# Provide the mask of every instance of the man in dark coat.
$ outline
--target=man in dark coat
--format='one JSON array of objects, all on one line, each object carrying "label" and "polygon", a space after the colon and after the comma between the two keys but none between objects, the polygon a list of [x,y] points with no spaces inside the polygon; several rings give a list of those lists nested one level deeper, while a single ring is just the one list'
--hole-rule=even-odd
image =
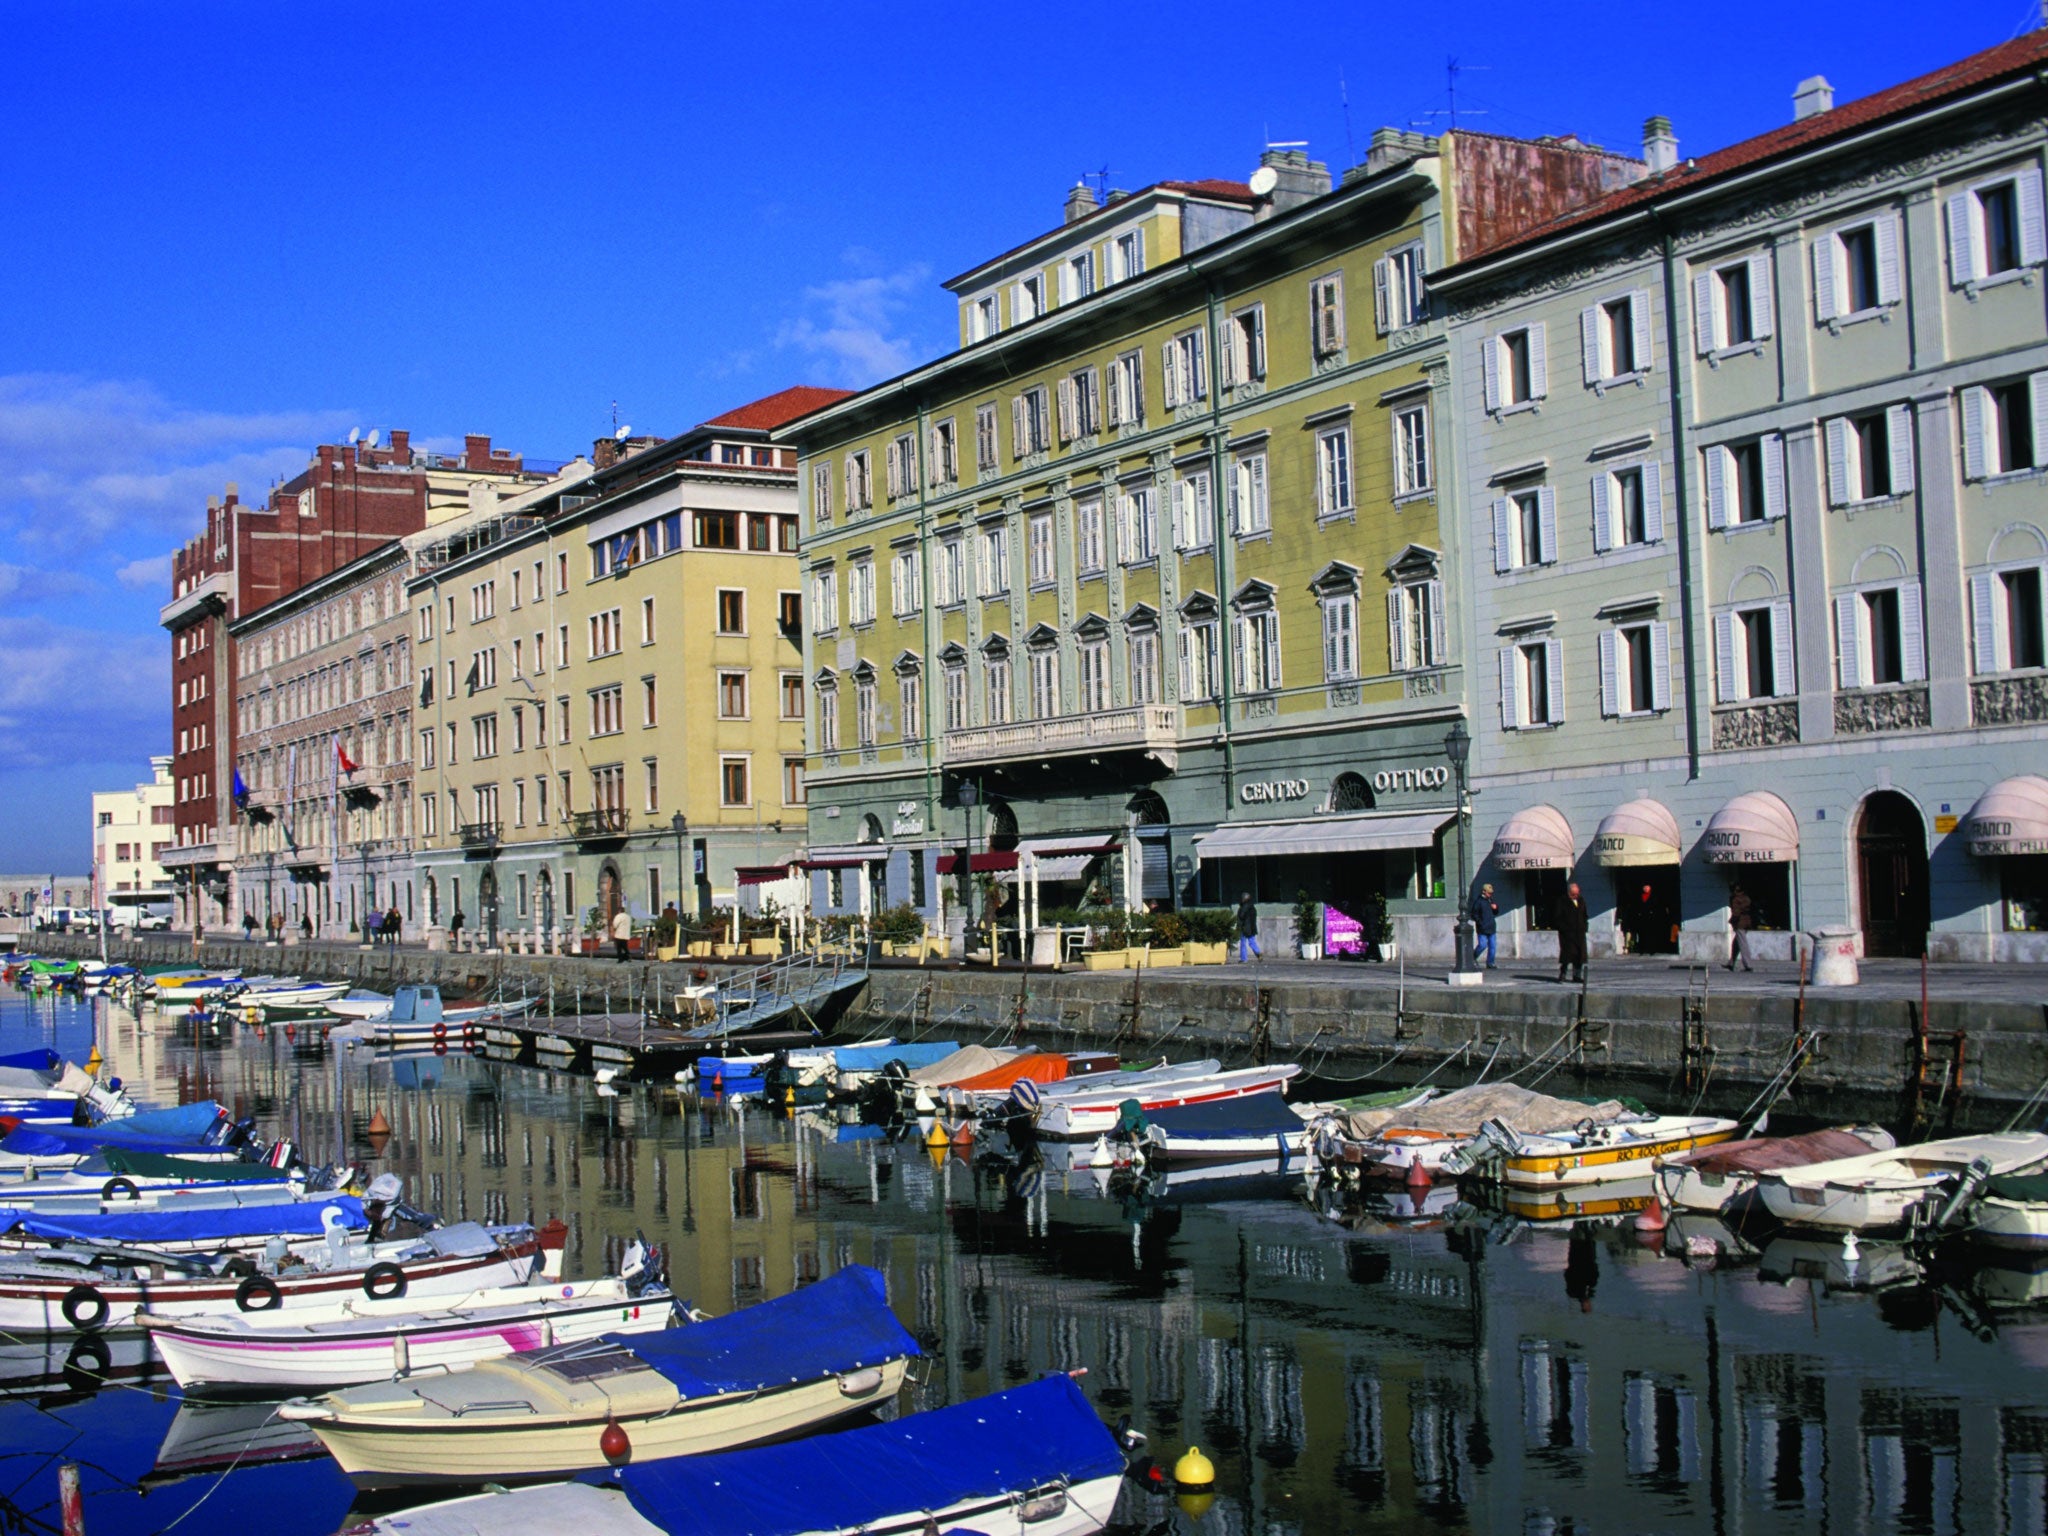
[{"label": "man in dark coat", "polygon": [[1731,952],[1726,968],[1732,972],[1739,961],[1744,971],[1752,971],[1747,944],[1748,935],[1754,925],[1753,900],[1737,881],[1731,888],[1730,900]]},{"label": "man in dark coat", "polygon": [[1568,967],[1575,972],[1573,979],[1583,983],[1586,979],[1587,945],[1589,918],[1587,906],[1577,881],[1568,884],[1566,896],[1559,906],[1556,920],[1560,964],[1558,982],[1565,982]]},{"label": "man in dark coat", "polygon": [[1239,937],[1239,953],[1238,958],[1241,963],[1255,958],[1263,963],[1263,953],[1258,938],[1258,918],[1256,909],[1249,892],[1244,892],[1236,914]]}]

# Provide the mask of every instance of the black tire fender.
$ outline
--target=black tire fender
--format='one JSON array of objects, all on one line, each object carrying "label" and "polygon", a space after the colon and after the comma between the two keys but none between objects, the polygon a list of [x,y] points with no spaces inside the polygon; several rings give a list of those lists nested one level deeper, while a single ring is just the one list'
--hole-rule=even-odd
[{"label": "black tire fender", "polygon": [[369,1266],[363,1277],[362,1288],[366,1296],[374,1300],[393,1299],[405,1296],[409,1288],[409,1282],[402,1268],[394,1263],[383,1261]]},{"label": "black tire fender", "polygon": [[60,1304],[62,1315],[71,1326],[83,1332],[96,1330],[105,1324],[110,1314],[110,1307],[104,1295],[96,1287],[86,1284],[78,1284],[67,1291]]},{"label": "black tire fender", "polygon": [[139,1186],[132,1180],[123,1176],[110,1177],[104,1184],[99,1194],[103,1201],[111,1201],[117,1199],[133,1201],[140,1198]]},{"label": "black tire fender", "polygon": [[246,1276],[237,1287],[234,1300],[239,1311],[246,1312],[261,1312],[273,1310],[281,1306],[283,1298],[281,1289],[273,1278],[259,1273]]}]

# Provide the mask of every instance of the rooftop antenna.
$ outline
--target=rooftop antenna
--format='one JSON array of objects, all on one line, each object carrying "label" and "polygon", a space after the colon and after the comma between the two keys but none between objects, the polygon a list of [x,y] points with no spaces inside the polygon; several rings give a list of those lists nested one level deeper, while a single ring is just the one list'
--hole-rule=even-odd
[{"label": "rooftop antenna", "polygon": [[1085,185],[1093,183],[1098,207],[1106,205],[1111,170],[1106,163],[1096,171],[1084,173],[1079,180]]},{"label": "rooftop antenna", "polygon": [[1346,162],[1347,167],[1357,164],[1348,97],[1348,87],[1343,70],[1340,67],[1340,100],[1344,124],[1347,157]]},{"label": "rooftop antenna", "polygon": [[[1446,65],[1449,128],[1454,132],[1458,124],[1456,100],[1456,82],[1459,75],[1468,70],[1485,70],[1487,66],[1463,66],[1460,58],[1447,56]],[[1487,115],[1482,112],[1467,115]]]}]

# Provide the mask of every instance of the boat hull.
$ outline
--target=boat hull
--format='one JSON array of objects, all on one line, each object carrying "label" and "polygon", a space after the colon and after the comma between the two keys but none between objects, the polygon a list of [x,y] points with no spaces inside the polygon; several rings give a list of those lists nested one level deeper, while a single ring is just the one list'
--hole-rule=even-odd
[{"label": "boat hull", "polygon": [[2048,1252],[2048,1204],[1986,1196],[1974,1208],[1972,1225],[1966,1234],[1970,1241],[1986,1246],[2017,1251]]},{"label": "boat hull", "polygon": [[1551,1138],[1525,1138],[1522,1149],[1504,1157],[1501,1177],[1507,1184],[1535,1190],[1648,1178],[1655,1158],[1679,1155],[1725,1143],[1738,1135],[1739,1127],[1733,1120],[1690,1121],[1681,1127],[1642,1129],[1642,1135],[1627,1134],[1640,1128],[1628,1125],[1615,1127],[1616,1139],[1575,1146],[1553,1145]]},{"label": "boat hull", "polygon": [[1253,1068],[1201,1077],[1168,1080],[1155,1085],[1097,1095],[1069,1094],[1044,1097],[1033,1126],[1037,1135],[1057,1140],[1085,1139],[1109,1133],[1117,1127],[1122,1103],[1135,1098],[1146,1113],[1196,1104],[1212,1103],[1260,1092],[1278,1091],[1301,1070],[1293,1064],[1268,1068]]}]

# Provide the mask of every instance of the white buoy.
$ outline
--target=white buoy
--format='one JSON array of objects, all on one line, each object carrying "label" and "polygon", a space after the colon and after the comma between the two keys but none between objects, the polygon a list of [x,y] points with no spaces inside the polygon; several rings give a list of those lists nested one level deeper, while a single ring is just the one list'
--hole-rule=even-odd
[{"label": "white buoy", "polygon": [[601,1067],[596,1070],[594,1075],[596,1082],[602,1085],[611,1083],[619,1075],[616,1067]]},{"label": "white buoy", "polygon": [[1098,1136],[1092,1152],[1089,1165],[1093,1168],[1105,1168],[1114,1166],[1115,1159],[1109,1147],[1106,1136]]},{"label": "white buoy", "polygon": [[1842,1244],[1842,1258],[1845,1264],[1854,1265],[1861,1259],[1860,1249],[1855,1232],[1851,1230],[1845,1234]]},{"label": "white buoy", "polygon": [[917,1115],[926,1116],[934,1113],[937,1106],[927,1089],[923,1085],[919,1085],[913,1099],[913,1107]]}]

